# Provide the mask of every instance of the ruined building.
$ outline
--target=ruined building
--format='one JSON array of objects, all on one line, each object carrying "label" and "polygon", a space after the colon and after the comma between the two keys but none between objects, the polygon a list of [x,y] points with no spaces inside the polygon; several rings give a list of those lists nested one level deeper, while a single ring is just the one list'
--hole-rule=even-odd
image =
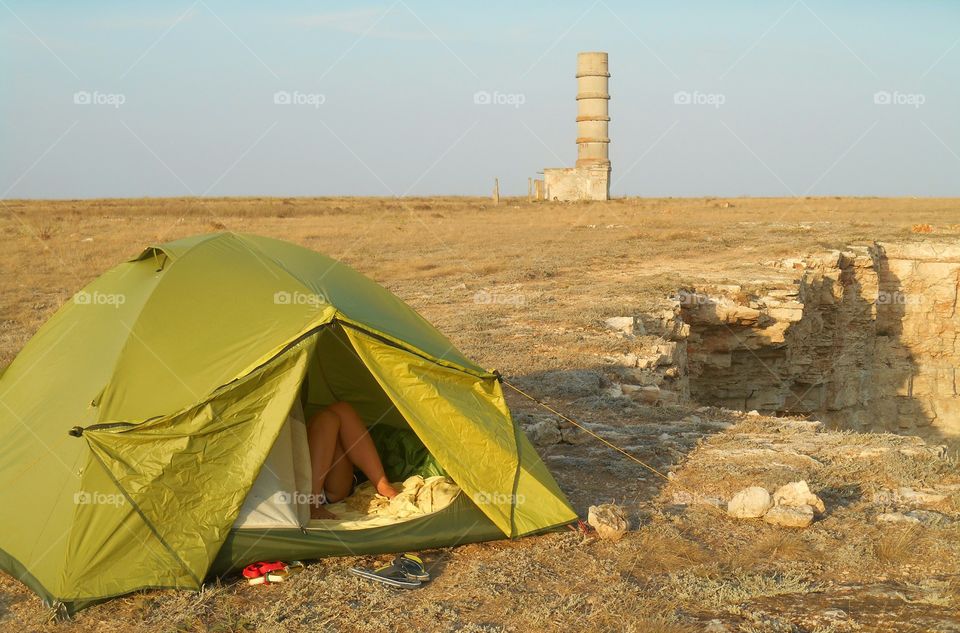
[{"label": "ruined building", "polygon": [[537,183],[537,198],[560,201],[597,200],[608,200],[611,166],[609,158],[609,128],[608,55],[604,52],[582,52],[578,55],[577,72],[578,93],[576,97],[578,105],[577,126],[578,157],[574,168],[544,168],[542,182]]}]

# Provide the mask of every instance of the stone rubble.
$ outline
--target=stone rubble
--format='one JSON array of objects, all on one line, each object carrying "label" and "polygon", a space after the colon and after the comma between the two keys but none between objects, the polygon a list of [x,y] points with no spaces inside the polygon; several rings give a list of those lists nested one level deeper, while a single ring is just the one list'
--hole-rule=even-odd
[{"label": "stone rubble", "polygon": [[815,516],[825,512],[825,505],[819,497],[811,492],[806,481],[801,480],[783,485],[776,490],[772,496],[765,488],[757,486],[748,487],[735,494],[728,503],[727,510],[728,515],[735,518],[763,518],[764,522],[782,527],[805,528],[813,523]]},{"label": "stone rubble", "polygon": [[588,524],[595,529],[599,537],[605,540],[616,541],[620,540],[630,527],[624,508],[615,504],[608,503],[589,507],[588,514]]},{"label": "stone rubble", "polygon": [[825,510],[824,502],[816,495],[811,492],[806,481],[801,480],[783,485],[774,492],[773,497],[773,502],[775,506],[781,506],[800,507],[809,506],[818,514],[823,514]]},{"label": "stone rubble", "polygon": [[562,434],[557,424],[551,420],[540,420],[530,425],[523,428],[529,440],[535,445],[540,446],[548,446],[557,444],[562,441]]},{"label": "stone rubble", "polygon": [[[632,316],[609,317],[603,322],[608,329],[630,336],[634,336],[635,332],[635,323],[636,319]],[[636,334],[642,334],[642,331],[637,331]],[[640,328],[636,328],[638,330],[642,330],[642,324]]]}]

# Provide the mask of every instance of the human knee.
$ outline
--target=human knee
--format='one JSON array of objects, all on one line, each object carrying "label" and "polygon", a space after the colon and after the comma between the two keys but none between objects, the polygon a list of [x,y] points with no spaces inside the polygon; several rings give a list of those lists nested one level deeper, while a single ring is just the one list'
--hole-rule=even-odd
[{"label": "human knee", "polygon": [[340,417],[355,415],[355,411],[349,403],[344,401],[339,401],[328,406],[325,410],[333,413]]},{"label": "human knee", "polygon": [[332,486],[325,488],[325,496],[328,503],[336,503],[348,497],[351,491],[350,488],[339,488],[336,486]]},{"label": "human knee", "polygon": [[327,408],[315,414],[308,423],[308,428],[325,427],[339,427],[340,423],[340,418],[335,412]]}]

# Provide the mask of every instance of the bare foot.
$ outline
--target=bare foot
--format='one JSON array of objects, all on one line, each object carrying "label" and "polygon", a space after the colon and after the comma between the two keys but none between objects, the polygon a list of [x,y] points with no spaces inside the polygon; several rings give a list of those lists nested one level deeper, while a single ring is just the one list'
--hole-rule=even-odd
[{"label": "bare foot", "polygon": [[379,494],[390,499],[394,498],[398,493],[394,487],[390,483],[386,478],[385,478],[376,483],[376,489]]},{"label": "bare foot", "polygon": [[336,519],[337,517],[332,513],[323,505],[316,505],[311,507],[311,520],[323,520]]}]

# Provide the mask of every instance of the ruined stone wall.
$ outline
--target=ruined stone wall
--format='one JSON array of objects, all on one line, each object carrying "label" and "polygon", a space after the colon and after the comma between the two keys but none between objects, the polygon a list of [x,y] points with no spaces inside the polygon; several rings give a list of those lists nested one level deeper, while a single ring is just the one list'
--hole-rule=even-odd
[{"label": "ruined stone wall", "polygon": [[609,181],[610,171],[609,166],[594,166],[590,167],[558,168],[544,168],[544,196],[547,200],[555,201],[609,200]]},{"label": "ruined stone wall", "polygon": [[960,398],[957,393],[956,368],[960,359],[956,339],[960,317],[956,310],[960,268],[960,246],[927,243],[919,244],[881,244],[806,259],[780,262],[769,279],[752,285],[699,287],[682,291],[678,298],[679,317],[690,329],[685,341],[690,395],[695,402],[777,414],[810,414],[840,428],[907,433],[942,439],[960,439]]},{"label": "ruined stone wall", "polygon": [[960,316],[957,312],[958,285],[960,281],[960,246],[946,243],[923,243],[919,244],[881,244],[877,246],[880,299],[877,306],[877,364],[875,374],[875,391],[881,395],[871,408],[888,429],[894,430],[892,419],[896,415],[896,428],[903,430],[924,430],[928,433],[960,438],[960,399],[958,395],[957,368],[960,363],[957,335],[960,330]]}]

